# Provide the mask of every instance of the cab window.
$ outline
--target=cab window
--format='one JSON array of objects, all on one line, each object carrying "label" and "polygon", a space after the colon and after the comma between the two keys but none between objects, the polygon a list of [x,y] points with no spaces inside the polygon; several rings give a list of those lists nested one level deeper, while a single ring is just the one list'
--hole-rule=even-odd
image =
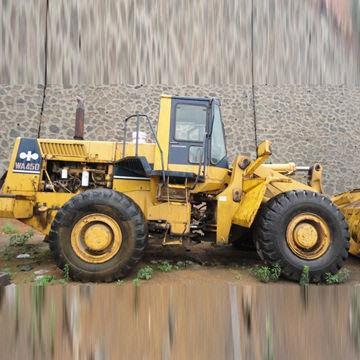
[{"label": "cab window", "polygon": [[189,162],[193,164],[197,164],[203,161],[203,147],[201,146],[190,146],[189,151]]},{"label": "cab window", "polygon": [[183,141],[196,142],[203,142],[206,124],[207,114],[207,107],[199,105],[177,104],[175,114],[175,140]]},{"label": "cab window", "polygon": [[219,163],[226,155],[226,147],[225,143],[223,125],[221,119],[221,115],[219,106],[215,104],[214,109],[214,116],[212,133],[211,140],[211,163],[215,165]]}]

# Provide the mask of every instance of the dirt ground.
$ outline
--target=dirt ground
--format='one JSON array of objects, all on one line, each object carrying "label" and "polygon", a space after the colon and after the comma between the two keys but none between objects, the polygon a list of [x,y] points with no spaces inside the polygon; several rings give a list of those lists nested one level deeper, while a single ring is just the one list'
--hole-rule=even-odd
[{"label": "dirt ground", "polygon": [[[136,278],[138,270],[146,265],[150,265],[155,271],[151,281],[153,283],[185,282],[191,280],[198,280],[222,282],[236,281],[242,284],[256,284],[260,282],[250,274],[250,268],[262,264],[255,251],[239,251],[230,246],[223,246],[219,247],[205,242],[185,248],[177,246],[162,246],[158,240],[150,239],[150,244],[141,263],[137,267],[123,282],[128,282]],[[10,239],[12,235],[4,233],[4,227],[9,226],[20,234],[26,233],[30,228],[15,220],[0,219],[0,271],[10,273],[12,283],[19,284],[35,282],[37,278],[43,275],[52,275],[57,279],[53,282],[61,282],[65,275],[55,264],[51,256],[48,244],[43,241],[44,236],[35,232],[24,245],[10,246]],[[350,277],[347,284],[353,284],[360,283],[360,259],[350,257],[345,267],[350,270]],[[180,261],[187,265],[183,270],[173,270],[166,272],[158,270],[158,266],[163,260],[173,265]],[[22,254],[28,254],[26,258],[16,258]],[[280,280],[281,283],[293,284],[284,280]]]}]

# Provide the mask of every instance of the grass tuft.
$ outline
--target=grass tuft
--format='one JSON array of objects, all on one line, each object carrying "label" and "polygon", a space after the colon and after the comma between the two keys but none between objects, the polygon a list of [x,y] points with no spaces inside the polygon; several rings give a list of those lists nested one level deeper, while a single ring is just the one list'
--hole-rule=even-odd
[{"label": "grass tuft", "polygon": [[63,279],[65,282],[69,282],[70,280],[70,271],[69,264],[65,264],[64,266],[63,273]]},{"label": "grass tuft", "polygon": [[302,286],[308,285],[310,281],[309,272],[309,266],[305,265],[303,268],[303,270],[300,277],[299,284]]},{"label": "grass tuft", "polygon": [[141,280],[138,278],[134,278],[133,281],[134,286],[139,287],[137,286],[141,286],[140,285]]},{"label": "grass tuft", "polygon": [[55,280],[55,276],[53,275],[44,275],[36,280],[36,285],[39,286],[43,286],[49,284],[50,284]]},{"label": "grass tuft", "polygon": [[25,245],[33,236],[34,235],[34,231],[31,229],[28,230],[28,231],[22,234],[17,234],[19,233],[13,234],[10,238],[10,246],[16,247],[20,247]]},{"label": "grass tuft", "polygon": [[274,282],[278,281],[280,277],[281,273],[281,268],[279,264],[275,264],[270,267],[270,280]]},{"label": "grass tuft", "polygon": [[2,229],[1,229],[4,234],[6,234],[10,235],[18,233],[18,231],[14,224],[10,223],[5,223],[2,227]]},{"label": "grass tuft", "polygon": [[276,264],[269,266],[257,266],[251,269],[251,274],[255,277],[260,281],[266,283],[271,282],[269,281],[275,282],[279,280],[281,273],[281,269],[280,265]]},{"label": "grass tuft", "polygon": [[350,272],[348,269],[344,268],[340,270],[335,274],[330,273],[326,273],[324,276],[324,281],[326,285],[339,284],[346,282],[349,278],[350,276]]},{"label": "grass tuft", "polygon": [[147,266],[144,267],[140,269],[139,270],[137,274],[137,278],[143,280],[150,280],[152,278],[154,271],[152,267],[147,265]]},{"label": "grass tuft", "polygon": [[182,270],[186,268],[186,263],[183,261],[177,261],[175,265],[174,264],[174,269],[177,270]]},{"label": "grass tuft", "polygon": [[157,269],[162,272],[169,272],[173,269],[173,265],[171,264],[167,261],[163,261],[158,264]]}]

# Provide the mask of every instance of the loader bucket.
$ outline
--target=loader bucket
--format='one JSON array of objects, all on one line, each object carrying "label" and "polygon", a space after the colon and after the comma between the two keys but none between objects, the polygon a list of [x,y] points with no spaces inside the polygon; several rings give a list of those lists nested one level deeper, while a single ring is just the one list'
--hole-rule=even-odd
[{"label": "loader bucket", "polygon": [[350,243],[350,248],[349,252],[353,255],[360,257],[360,189],[355,190],[344,193],[337,195],[332,198],[333,202],[338,206],[344,215],[347,221],[349,226],[349,230],[351,238]]}]

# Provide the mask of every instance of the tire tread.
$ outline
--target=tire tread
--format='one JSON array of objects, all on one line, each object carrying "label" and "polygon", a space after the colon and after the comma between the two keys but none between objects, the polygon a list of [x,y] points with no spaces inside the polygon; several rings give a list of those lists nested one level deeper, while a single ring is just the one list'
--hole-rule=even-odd
[{"label": "tire tread", "polygon": [[60,244],[59,231],[65,224],[65,220],[68,214],[76,213],[77,209],[85,202],[91,202],[95,203],[100,200],[121,208],[125,215],[125,220],[132,222],[135,230],[135,245],[131,254],[124,265],[119,266],[117,270],[110,274],[103,274],[96,272],[92,273],[82,270],[75,266],[69,265],[71,278],[76,281],[87,282],[91,281],[110,282],[123,277],[127,275],[142,258],[144,251],[147,246],[147,242],[148,234],[147,225],[142,212],[138,205],[131,199],[124,194],[110,189],[100,188],[86,191],[74,196],[59,209],[53,221],[49,235],[49,247],[58,267],[63,270],[65,263],[65,259]]},{"label": "tire tread", "polygon": [[341,232],[341,248],[332,261],[321,273],[310,271],[310,280],[317,282],[322,275],[327,272],[336,273],[344,264],[348,256],[349,242],[349,233],[348,226],[343,215],[336,205],[327,197],[318,193],[306,190],[296,190],[283,193],[269,200],[262,208],[257,218],[254,228],[254,238],[259,256],[268,264],[273,264],[277,263],[281,266],[283,275],[289,279],[298,281],[301,274],[282,254],[280,254],[274,242],[274,228],[276,227],[277,219],[281,218],[283,215],[292,205],[308,201],[319,204],[327,211],[332,213],[336,220],[340,224]]}]

